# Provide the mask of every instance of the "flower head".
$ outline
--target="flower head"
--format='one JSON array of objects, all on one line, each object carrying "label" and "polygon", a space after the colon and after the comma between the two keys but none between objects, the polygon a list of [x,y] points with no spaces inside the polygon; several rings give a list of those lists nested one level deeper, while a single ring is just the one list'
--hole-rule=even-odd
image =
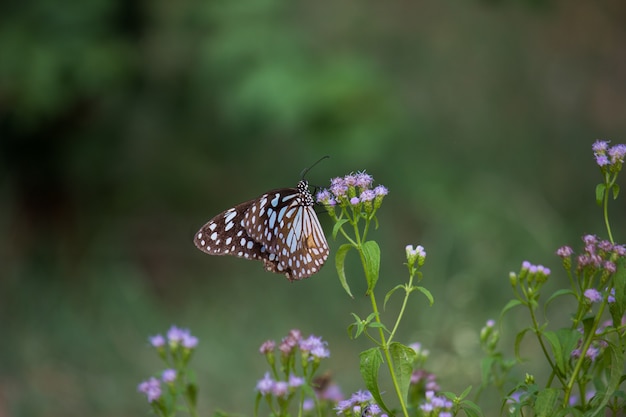
[{"label": "flower head", "polygon": [[327,342],[323,341],[320,337],[317,337],[312,335],[305,339],[301,339],[299,343],[300,349],[304,352],[309,352],[309,360],[324,358],[330,357],[330,353],[326,346],[327,346]]},{"label": "flower head", "polygon": [[151,345],[156,348],[160,348],[164,346],[165,344],[165,338],[160,334],[158,334],[154,336],[150,336],[149,339]]},{"label": "flower head", "polygon": [[567,246],[563,246],[557,250],[556,253],[559,257],[563,258],[567,258],[570,257],[573,253],[573,251],[571,247]]},{"label": "flower head", "polygon": [[283,381],[276,381],[273,385],[272,390],[272,394],[277,397],[285,397],[288,395],[289,391],[289,385],[287,382]]},{"label": "flower head", "polygon": [[263,379],[262,379],[257,382],[256,389],[264,396],[272,392],[275,382],[270,376],[269,372],[266,372]]},{"label": "flower head", "polygon": [[357,186],[364,190],[370,188],[373,181],[373,177],[363,171],[356,174],[355,177],[356,177],[355,184]]},{"label": "flower head", "polygon": [[138,385],[138,391],[146,395],[148,402],[152,403],[160,398],[162,393],[161,389],[160,382],[157,378],[152,377],[152,378],[142,382]]},{"label": "flower head", "polygon": [[622,163],[624,162],[624,158],[626,154],[626,145],[622,144],[619,144],[612,147],[608,150],[608,154],[610,157],[611,164],[614,165],[618,163]]},{"label": "flower head", "polygon": [[177,376],[177,373],[175,369],[167,369],[162,372],[162,376],[161,378],[163,382],[167,383],[171,383],[175,381]]},{"label": "flower head", "polygon": [[602,296],[598,290],[591,288],[584,291],[584,295],[590,303],[594,303],[599,302],[602,300]]},{"label": "flower head", "polygon": [[261,354],[268,354],[272,353],[275,348],[276,343],[272,340],[267,340],[260,346],[259,350]]}]

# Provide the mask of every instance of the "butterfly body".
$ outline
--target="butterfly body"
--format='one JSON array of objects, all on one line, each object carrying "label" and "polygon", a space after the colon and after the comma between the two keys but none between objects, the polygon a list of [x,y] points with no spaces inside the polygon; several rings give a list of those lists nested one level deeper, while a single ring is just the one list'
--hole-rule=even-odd
[{"label": "butterfly body", "polygon": [[283,273],[291,281],[304,279],[319,271],[328,257],[329,251],[327,242],[316,214],[313,208],[314,202],[306,181],[302,179],[295,188],[284,188],[269,191],[255,199],[242,203],[215,216],[196,233],[193,243],[203,252],[214,255],[231,255],[248,259],[259,260],[263,262],[266,270],[277,273]]}]

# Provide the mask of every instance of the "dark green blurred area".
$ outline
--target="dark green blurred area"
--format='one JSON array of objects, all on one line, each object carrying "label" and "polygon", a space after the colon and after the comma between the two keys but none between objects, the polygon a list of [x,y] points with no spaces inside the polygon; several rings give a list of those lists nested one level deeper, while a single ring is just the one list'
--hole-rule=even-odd
[{"label": "dark green blurred area", "polygon": [[[147,336],[165,331],[171,324],[187,327],[201,339],[195,361],[204,416],[218,409],[252,415],[255,382],[266,372],[258,347],[266,338],[282,338],[292,327],[327,339],[332,357],[325,363],[347,394],[361,387],[357,353],[369,346],[365,339],[350,342],[345,333],[353,311],[365,317],[369,304],[355,258],[349,272],[356,300],[349,300],[339,285],[331,257],[326,268],[310,279],[290,285],[282,276],[265,273],[260,263],[204,255],[193,246],[192,236],[203,223],[223,209],[273,188],[295,186],[301,171],[325,154],[332,156],[307,174],[311,183],[325,186],[331,177],[365,169],[390,190],[379,215],[380,229],[370,235],[382,245],[382,275],[378,285],[383,293],[404,280],[404,246],[422,243],[428,254],[423,285],[433,291],[435,306],[417,295],[410,304],[399,341],[420,342],[431,351],[430,365],[443,389],[458,391],[480,383],[478,331],[488,318],[494,318],[510,296],[508,274],[526,259],[553,268],[552,291],[567,282],[553,251],[564,243],[576,247],[583,232],[605,235],[600,210],[594,203],[594,185],[601,180],[590,149],[595,138],[626,141],[626,3],[619,1],[495,1],[291,2],[274,0],[206,1],[34,1],[0,5],[0,334],[0,416],[145,416],[149,407],[135,386],[162,367],[147,345]],[[610,205],[615,236],[624,242],[626,204],[623,197]],[[506,343],[523,324],[523,316],[512,316]],[[319,213],[332,247],[330,221]],[[527,344],[526,357],[538,355],[532,342]],[[397,305],[391,302],[386,318],[391,321]]]}]

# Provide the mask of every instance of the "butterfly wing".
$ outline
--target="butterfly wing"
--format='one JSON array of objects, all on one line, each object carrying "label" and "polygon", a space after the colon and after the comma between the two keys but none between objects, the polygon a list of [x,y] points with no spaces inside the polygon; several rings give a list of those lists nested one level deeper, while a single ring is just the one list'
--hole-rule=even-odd
[{"label": "butterfly wing", "polygon": [[246,212],[244,226],[249,235],[255,240],[263,244],[271,255],[271,261],[275,263],[275,272],[283,272],[290,281],[304,279],[319,271],[328,257],[329,251],[327,242],[316,214],[313,208],[313,201],[305,181],[301,181],[297,188],[290,188],[271,191],[254,201],[252,205]]},{"label": "butterfly wing", "polygon": [[267,271],[285,274],[290,281],[304,279],[319,271],[328,257],[329,251],[327,242],[313,206],[313,199],[309,191],[307,181],[300,181],[297,188],[284,188],[271,191],[255,199],[240,204],[217,215],[204,225],[194,237],[194,243],[201,251],[213,255],[231,255],[248,259],[262,260]]},{"label": "butterfly wing", "polygon": [[244,202],[217,215],[207,222],[196,234],[194,238],[194,242],[197,248],[206,253],[213,255],[231,255],[248,259],[264,260],[268,255],[266,249],[263,245],[249,236],[246,230],[241,224],[245,214],[254,201],[253,201]]}]

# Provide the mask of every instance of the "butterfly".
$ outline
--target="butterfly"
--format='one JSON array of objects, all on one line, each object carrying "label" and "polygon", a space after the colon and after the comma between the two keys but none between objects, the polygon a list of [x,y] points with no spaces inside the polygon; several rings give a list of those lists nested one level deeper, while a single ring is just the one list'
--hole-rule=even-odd
[{"label": "butterfly", "polygon": [[195,234],[194,241],[196,247],[206,253],[213,255],[231,255],[243,258],[262,261],[267,271],[284,274],[289,281],[303,280],[318,272],[324,264],[329,254],[328,244],[314,209],[314,200],[307,183],[303,178],[295,188],[282,188],[269,191],[255,199],[244,202],[222,212],[211,219]]}]

